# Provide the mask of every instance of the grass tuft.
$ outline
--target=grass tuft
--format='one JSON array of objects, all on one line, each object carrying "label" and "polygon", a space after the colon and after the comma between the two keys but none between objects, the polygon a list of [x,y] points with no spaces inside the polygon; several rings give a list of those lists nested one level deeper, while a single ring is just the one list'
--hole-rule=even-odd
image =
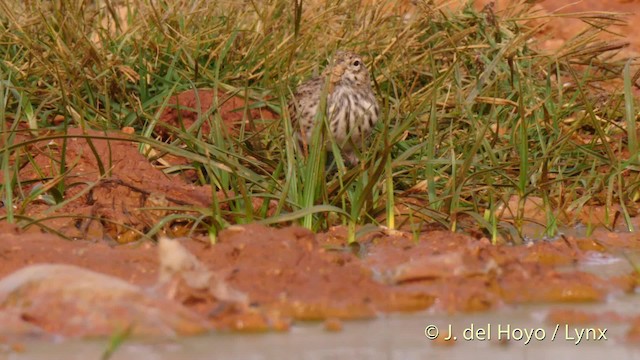
[{"label": "grass tuft", "polygon": [[[140,0],[96,1],[0,0],[0,116],[4,118],[0,143],[2,216],[11,223],[26,216],[25,210],[34,199],[49,196],[54,207],[67,197],[64,177],[73,165],[57,158],[58,174],[35,189],[18,178],[20,167],[29,159],[28,144],[46,140],[51,132],[64,133],[72,127],[110,130],[133,126],[143,154],[152,150],[185,158],[189,165],[166,168],[166,173],[195,170],[198,184],[210,187],[215,199],[210,208],[187,216],[207,225],[213,243],[219,230],[233,223],[260,221],[267,224],[296,222],[317,231],[339,224],[348,225],[350,241],[357,241],[357,226],[374,223],[394,229],[435,223],[455,231],[479,229],[495,242],[500,238],[521,241],[526,223],[538,221],[527,214],[529,199],[542,199],[547,236],[552,236],[562,224],[573,224],[582,208],[592,205],[619,206],[629,227],[640,197],[640,179],[637,136],[637,100],[631,92],[638,76],[630,70],[639,63],[614,56],[625,44],[601,39],[602,30],[622,21],[621,15],[606,13],[571,14],[592,25],[553,54],[538,50],[534,36],[547,19],[520,0],[499,14],[490,7],[478,12],[470,4],[453,10],[444,2],[421,2],[409,11],[382,0],[362,8],[359,0],[333,2],[289,1],[150,1]],[[285,106],[296,84],[322,69],[330,55],[341,47],[366,55],[384,115],[361,158],[361,167],[346,168],[335,150],[337,172],[325,169],[326,154],[316,146],[307,159],[298,152]],[[229,99],[220,95],[191,128],[163,126],[173,134],[168,142],[157,141],[160,116],[170,96],[185,90],[206,87],[250,100],[242,111],[247,114],[250,104],[263,105],[282,115],[279,120],[253,120],[229,132],[217,108]],[[600,84],[622,76],[624,84],[621,91],[604,91]],[[110,159],[97,159],[101,176],[109,176]],[[324,143],[324,133],[319,130],[311,145]],[[175,212],[164,220],[168,223],[178,217]],[[506,211],[515,198],[516,211]],[[160,230],[154,226],[149,237]],[[213,131],[202,131],[205,124]]]}]

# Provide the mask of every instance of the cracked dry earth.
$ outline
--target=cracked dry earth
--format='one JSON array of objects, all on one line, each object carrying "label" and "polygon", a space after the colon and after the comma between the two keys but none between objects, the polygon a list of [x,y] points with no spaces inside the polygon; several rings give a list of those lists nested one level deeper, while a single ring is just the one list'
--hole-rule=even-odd
[{"label": "cracked dry earth", "polygon": [[[158,225],[158,220],[188,207],[195,218],[208,212],[214,196],[223,199],[230,194],[214,194],[210,188],[192,185],[188,177],[168,176],[139,151],[138,137],[125,133],[72,129],[67,136],[66,155],[69,172],[60,177],[51,159],[60,158],[62,139],[52,134],[52,138],[30,144],[22,150],[32,156],[28,162],[18,156],[14,161],[25,161],[18,175],[24,192],[28,193],[36,186],[55,188],[63,180],[67,202],[55,207],[44,198],[31,202],[23,213],[40,221],[22,228],[0,221],[0,337],[3,341],[59,335],[71,337],[108,336],[127,327],[133,334],[160,336],[187,335],[219,330],[248,331],[285,331],[296,321],[309,320],[324,321],[328,330],[340,329],[340,320],[370,318],[385,312],[431,310],[444,312],[481,311],[509,305],[539,302],[598,302],[613,294],[632,293],[638,285],[638,275],[634,272],[606,279],[577,269],[580,262],[594,254],[608,258],[640,250],[640,234],[615,234],[599,230],[587,239],[568,237],[554,242],[538,242],[525,246],[492,245],[486,238],[436,230],[419,233],[380,230],[369,234],[355,246],[346,245],[346,229],[339,226],[319,235],[298,227],[275,228],[258,225],[233,226],[221,232],[215,245],[204,235],[189,235],[199,226],[197,221],[176,221]],[[551,312],[548,321],[590,322],[604,317],[629,324],[628,340],[640,340],[640,316],[616,314],[591,314],[576,312]],[[177,117],[189,122],[193,113],[174,110],[163,115],[163,122],[175,127]],[[140,236],[150,230],[176,240],[163,240],[168,248]],[[230,131],[242,117],[234,117],[223,107],[222,112]],[[269,120],[275,116],[265,110],[251,109],[251,117]],[[193,104],[194,92],[181,94],[173,103]],[[210,90],[199,92],[201,106],[210,106]],[[621,3],[623,11],[638,10],[640,5],[634,1]],[[230,98],[230,109],[241,106],[241,99]],[[629,37],[636,51],[639,39]],[[545,8],[559,2],[541,1]],[[30,162],[35,162],[41,171],[37,172]]]}]

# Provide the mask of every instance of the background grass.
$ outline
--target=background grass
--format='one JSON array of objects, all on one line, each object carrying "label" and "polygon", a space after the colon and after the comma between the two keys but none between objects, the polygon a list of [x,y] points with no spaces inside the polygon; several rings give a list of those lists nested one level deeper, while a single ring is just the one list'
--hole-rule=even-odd
[{"label": "background grass", "polygon": [[[498,15],[490,7],[480,12],[467,5],[456,12],[439,2],[422,1],[412,11],[381,1],[364,7],[360,0],[330,1],[289,1],[73,0],[64,2],[0,0],[0,93],[2,189],[5,217],[12,222],[35,196],[21,193],[13,156],[21,144],[14,139],[20,123],[27,124],[36,138],[50,129],[64,133],[68,127],[115,129],[132,126],[142,142],[188,158],[201,184],[229,193],[225,212],[217,201],[204,216],[212,234],[231,223],[258,221],[270,224],[296,222],[317,231],[339,223],[348,225],[351,240],[373,228],[364,224],[381,224],[392,229],[411,225],[414,232],[434,223],[453,230],[480,230],[493,239],[521,240],[523,225],[532,220],[525,209],[528,199],[539,199],[546,215],[546,235],[555,235],[559,224],[571,224],[585,205],[619,206],[620,212],[611,214],[610,224],[621,214],[631,229],[630,217],[636,214],[640,183],[637,136],[637,101],[631,91],[639,75],[631,70],[638,64],[611,56],[622,46],[599,38],[603,28],[622,20],[614,14],[579,14],[593,26],[550,55],[537,52],[534,37],[543,21],[522,0]],[[313,150],[307,159],[297,154],[285,105],[297,83],[320,71],[335,50],[343,48],[365,54],[383,114],[359,167],[346,169],[336,151],[337,171],[325,170],[325,153]],[[200,123],[209,122],[213,131],[205,136],[197,126],[192,129],[173,129],[175,139],[163,146],[155,139],[158,120],[168,98],[182,90],[209,87],[238,95],[282,114],[281,119],[229,134],[215,109],[201,115]],[[64,200],[64,181],[57,181],[58,187],[40,191],[52,196],[52,203]],[[624,85],[618,93],[602,89],[601,82],[622,77]],[[255,199],[269,200],[256,210],[252,205]],[[56,114],[65,117],[59,125],[53,125]],[[63,180],[66,168],[62,160],[59,177]]]}]

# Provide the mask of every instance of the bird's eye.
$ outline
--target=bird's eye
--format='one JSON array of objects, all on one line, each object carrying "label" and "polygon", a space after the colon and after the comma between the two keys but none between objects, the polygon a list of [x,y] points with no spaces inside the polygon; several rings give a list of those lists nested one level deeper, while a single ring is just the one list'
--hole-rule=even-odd
[{"label": "bird's eye", "polygon": [[353,62],[353,66],[356,67],[360,66],[361,62],[359,60],[356,60]]}]

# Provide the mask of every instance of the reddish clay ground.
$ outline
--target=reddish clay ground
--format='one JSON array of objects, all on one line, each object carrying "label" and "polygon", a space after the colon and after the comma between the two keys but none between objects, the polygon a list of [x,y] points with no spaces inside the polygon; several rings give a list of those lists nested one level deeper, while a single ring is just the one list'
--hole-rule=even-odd
[{"label": "reddish clay ground", "polygon": [[[551,13],[560,14],[577,13],[590,11],[611,13],[616,12],[629,14],[626,18],[628,24],[612,27],[613,31],[623,36],[622,39],[629,42],[629,47],[624,53],[625,56],[636,56],[640,55],[640,37],[637,30],[634,30],[640,20],[640,1],[636,0],[591,0],[571,1],[543,0],[538,2],[545,10]],[[568,39],[578,33],[585,28],[586,24],[579,20],[567,18],[563,18],[551,22],[549,32],[553,34],[559,40]]]},{"label": "reddish clay ground", "polygon": [[[627,249],[638,250],[640,234],[601,236],[590,239],[566,239],[518,247],[492,244],[485,238],[438,231],[423,232],[416,241],[411,233],[382,231],[369,235],[356,246],[346,246],[346,230],[340,227],[318,235],[297,227],[271,228],[258,225],[235,226],[220,233],[216,245],[203,235],[186,237],[179,241],[201,264],[175,270],[205,273],[206,284],[170,287],[165,298],[206,322],[205,326],[187,316],[185,321],[197,323],[194,327],[174,322],[172,328],[181,335],[211,328],[245,330],[287,329],[293,320],[325,320],[329,329],[340,328],[336,319],[367,318],[382,312],[419,310],[432,307],[441,311],[478,311],[497,308],[504,304],[559,301],[602,301],[609,293],[633,291],[638,282],[635,273],[606,280],[591,274],[577,271],[559,271],[558,266],[576,264],[591,250],[603,253]],[[30,144],[26,149],[43,172],[39,173],[27,162],[18,175],[27,193],[36,185],[54,188],[60,181],[65,181],[65,198],[75,199],[60,207],[52,207],[43,200],[34,202],[25,209],[27,216],[43,220],[20,230],[4,222],[0,223],[0,279],[31,264],[52,263],[71,264],[122,279],[143,289],[155,289],[164,266],[155,242],[141,237],[171,212],[182,207],[208,209],[213,199],[211,188],[192,185],[187,179],[167,176],[139,152],[136,136],[120,132],[104,133],[74,129],[69,132],[66,153],[69,173],[61,180],[50,160],[61,154],[62,138]],[[19,312],[18,319],[45,331],[72,336],[87,335],[108,335],[117,330],[117,323],[103,328],[66,326],[64,313],[52,318],[22,299],[29,289],[3,293],[0,285],[0,310]],[[180,103],[181,109],[168,109],[161,119],[172,126],[188,128],[195,120],[194,114],[183,107],[209,111],[212,91],[203,90],[196,102],[193,91],[181,94],[170,103]],[[604,1],[594,0],[581,2],[565,11],[596,10],[640,12],[640,1]],[[241,107],[244,100],[223,95],[221,115],[232,134],[242,116],[230,111]],[[194,224],[188,221],[175,221],[160,228],[158,233],[173,237],[186,236]],[[576,22],[568,21],[553,24],[560,38],[574,33]],[[593,321],[594,315],[553,313],[576,321]],[[250,119],[272,119],[274,115],[265,110],[251,110]],[[10,333],[19,326],[3,320],[0,324],[0,334]],[[640,50],[640,37],[628,37],[632,51]],[[560,2],[548,0],[540,3],[548,10],[554,10]],[[629,334],[634,339],[639,332],[636,325]],[[77,240],[62,240],[56,233]],[[99,293],[100,284],[95,284],[94,292]]]}]

